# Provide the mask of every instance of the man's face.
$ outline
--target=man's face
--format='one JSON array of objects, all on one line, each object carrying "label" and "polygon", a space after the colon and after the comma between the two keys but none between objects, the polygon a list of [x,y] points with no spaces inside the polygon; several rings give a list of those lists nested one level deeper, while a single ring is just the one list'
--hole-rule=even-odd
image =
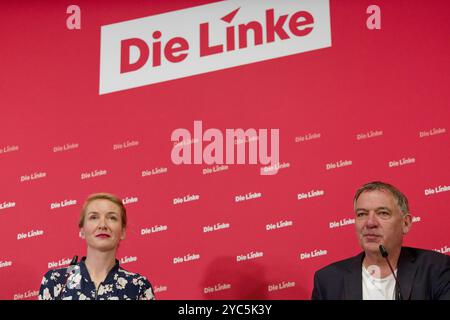
[{"label": "man's face", "polygon": [[378,253],[380,244],[384,245],[388,252],[401,247],[404,235],[409,231],[412,222],[410,215],[403,216],[403,214],[400,210],[394,197],[389,190],[375,190],[371,191],[366,191],[361,194],[356,202],[355,209],[356,216],[355,221],[356,231],[360,245],[365,252]]},{"label": "man's face", "polygon": [[86,209],[84,226],[81,229],[82,236],[86,241],[89,247],[101,251],[108,251],[116,249],[120,241],[125,238],[125,230],[122,226],[121,212],[119,206],[108,200],[102,199],[98,199],[91,202]]}]

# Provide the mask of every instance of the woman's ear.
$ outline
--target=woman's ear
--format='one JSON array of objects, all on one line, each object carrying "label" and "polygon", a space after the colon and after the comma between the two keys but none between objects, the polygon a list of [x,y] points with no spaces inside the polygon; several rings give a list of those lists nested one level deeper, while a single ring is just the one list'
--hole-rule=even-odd
[{"label": "woman's ear", "polygon": [[80,228],[80,232],[79,233],[81,238],[84,239],[85,239],[85,235],[84,228]]},{"label": "woman's ear", "polygon": [[125,227],[122,231],[121,240],[124,240],[126,237],[126,231]]}]

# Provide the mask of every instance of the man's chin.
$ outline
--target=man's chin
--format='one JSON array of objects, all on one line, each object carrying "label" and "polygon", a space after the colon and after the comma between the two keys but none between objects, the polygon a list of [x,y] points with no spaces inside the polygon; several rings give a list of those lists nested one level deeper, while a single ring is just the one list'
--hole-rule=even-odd
[{"label": "man's chin", "polygon": [[364,242],[362,246],[362,247],[366,252],[377,253],[379,252],[379,245],[382,244],[378,242],[374,242],[370,241],[372,242]]}]

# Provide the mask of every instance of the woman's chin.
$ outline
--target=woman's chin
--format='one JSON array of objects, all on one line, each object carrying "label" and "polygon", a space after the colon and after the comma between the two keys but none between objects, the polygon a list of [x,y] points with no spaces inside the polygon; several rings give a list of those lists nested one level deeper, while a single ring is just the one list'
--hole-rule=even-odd
[{"label": "woman's chin", "polygon": [[101,244],[96,243],[94,244],[89,245],[90,248],[97,251],[106,252],[111,251],[116,249],[116,245],[115,245],[111,243],[107,243]]}]

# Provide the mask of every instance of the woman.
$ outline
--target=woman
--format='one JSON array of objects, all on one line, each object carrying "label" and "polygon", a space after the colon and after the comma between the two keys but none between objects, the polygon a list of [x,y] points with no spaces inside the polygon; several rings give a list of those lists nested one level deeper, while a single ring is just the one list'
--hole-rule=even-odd
[{"label": "woman", "polygon": [[87,244],[87,255],[80,262],[71,267],[47,271],[40,286],[39,300],[79,300],[88,299],[111,300],[127,299],[136,300],[153,300],[154,296],[152,286],[146,278],[138,274],[129,272],[120,267],[119,262],[116,258],[116,254],[120,241],[125,238],[127,219],[126,210],[121,200],[113,195],[105,193],[97,193],[89,196],[82,208],[79,221],[80,234]]}]

